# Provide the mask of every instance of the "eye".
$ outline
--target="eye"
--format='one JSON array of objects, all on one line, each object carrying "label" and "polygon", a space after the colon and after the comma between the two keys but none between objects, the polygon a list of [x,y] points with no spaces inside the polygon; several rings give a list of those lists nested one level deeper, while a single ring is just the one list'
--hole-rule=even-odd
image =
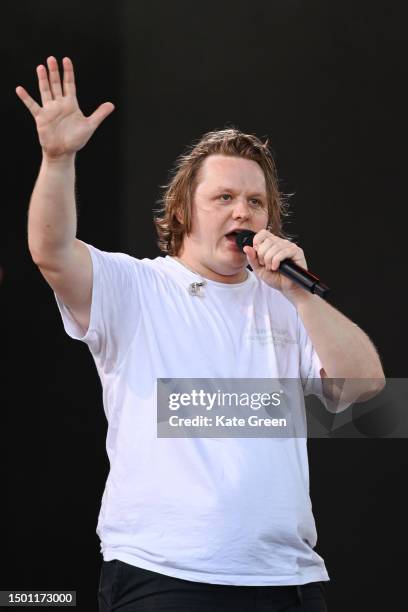
[{"label": "eye", "polygon": [[222,201],[229,201],[225,198],[231,198],[231,195],[229,194],[224,193],[226,194],[221,194],[220,198],[224,200]]},{"label": "eye", "polygon": [[256,206],[262,206],[262,202],[256,198],[251,198],[251,202]]}]

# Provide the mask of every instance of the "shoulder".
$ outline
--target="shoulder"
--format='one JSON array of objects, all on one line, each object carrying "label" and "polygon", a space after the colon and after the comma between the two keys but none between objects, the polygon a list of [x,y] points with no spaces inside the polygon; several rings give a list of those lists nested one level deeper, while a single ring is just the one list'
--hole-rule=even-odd
[{"label": "shoulder", "polygon": [[106,251],[87,243],[83,243],[88,247],[93,262],[98,266],[112,267],[114,269],[126,268],[135,272],[141,271],[159,272],[163,269],[164,257],[159,256],[155,258],[143,258],[141,259],[126,253]]},{"label": "shoulder", "polygon": [[89,251],[92,261],[94,286],[110,291],[127,291],[132,289],[138,292],[151,290],[152,286],[164,285],[167,281],[168,272],[167,271],[164,257],[160,256],[153,258],[144,258],[140,259],[127,253],[119,252],[106,251],[89,244],[85,243]]}]

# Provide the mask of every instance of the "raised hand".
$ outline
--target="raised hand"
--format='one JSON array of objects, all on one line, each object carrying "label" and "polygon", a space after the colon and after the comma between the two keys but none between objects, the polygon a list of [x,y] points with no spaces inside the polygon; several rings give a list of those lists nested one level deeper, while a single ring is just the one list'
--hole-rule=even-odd
[{"label": "raised hand", "polygon": [[243,250],[247,256],[248,262],[257,276],[271,287],[280,291],[291,301],[304,298],[306,296],[310,296],[305,289],[301,287],[292,280],[286,277],[278,270],[281,262],[285,259],[289,259],[306,270],[308,269],[305,257],[302,249],[294,243],[273,234],[264,228],[253,237],[253,246],[245,246]]},{"label": "raised hand", "polygon": [[48,69],[43,65],[36,66],[42,107],[33,99],[21,85],[16,88],[16,93],[31,113],[35,120],[40,143],[45,157],[52,159],[73,155],[85,145],[99,125],[114,109],[114,105],[110,102],[106,102],[100,105],[89,117],[85,117],[79,107],[77,100],[73,65],[71,60],[67,57],[63,58],[63,84],[61,81],[56,57],[50,56],[47,60]]}]

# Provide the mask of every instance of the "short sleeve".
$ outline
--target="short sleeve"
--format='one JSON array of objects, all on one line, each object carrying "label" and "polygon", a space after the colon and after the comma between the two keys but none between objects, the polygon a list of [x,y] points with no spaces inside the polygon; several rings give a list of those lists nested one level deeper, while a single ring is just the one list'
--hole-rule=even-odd
[{"label": "short sleeve", "polygon": [[140,318],[140,303],[138,287],[138,272],[137,267],[140,261],[130,256],[122,253],[113,253],[102,251],[88,244],[84,243],[89,250],[91,256],[93,273],[93,281],[90,320],[89,326],[85,333],[83,329],[74,319],[69,309],[54,292],[55,297],[62,319],[65,331],[71,338],[85,342],[88,346],[98,365],[106,371],[111,371],[117,367],[126,353],[135,334]]},{"label": "short sleeve", "polygon": [[299,365],[301,381],[305,396],[313,394],[323,397],[323,391],[320,371],[323,367],[309,336],[298,314],[297,315],[298,338],[299,352]]},{"label": "short sleeve", "polygon": [[322,364],[316,352],[309,336],[298,314],[298,337],[300,365],[300,375],[304,392],[304,396],[311,395],[317,395],[321,401],[329,412],[341,412],[351,405],[351,402],[342,399],[335,401],[329,399],[324,396],[321,372],[323,368]]}]

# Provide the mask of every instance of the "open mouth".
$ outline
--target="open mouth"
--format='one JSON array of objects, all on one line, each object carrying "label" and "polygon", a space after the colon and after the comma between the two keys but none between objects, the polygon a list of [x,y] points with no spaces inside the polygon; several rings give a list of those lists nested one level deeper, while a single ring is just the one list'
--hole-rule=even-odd
[{"label": "open mouth", "polygon": [[234,232],[229,232],[229,233],[225,235],[225,237],[227,241],[230,246],[237,250],[239,250],[236,242],[236,237],[239,232],[237,231],[232,231]]},{"label": "open mouth", "polygon": [[237,231],[232,231],[234,232],[230,232],[224,236],[226,236],[226,238],[232,239],[236,240],[235,239],[239,232]]}]

